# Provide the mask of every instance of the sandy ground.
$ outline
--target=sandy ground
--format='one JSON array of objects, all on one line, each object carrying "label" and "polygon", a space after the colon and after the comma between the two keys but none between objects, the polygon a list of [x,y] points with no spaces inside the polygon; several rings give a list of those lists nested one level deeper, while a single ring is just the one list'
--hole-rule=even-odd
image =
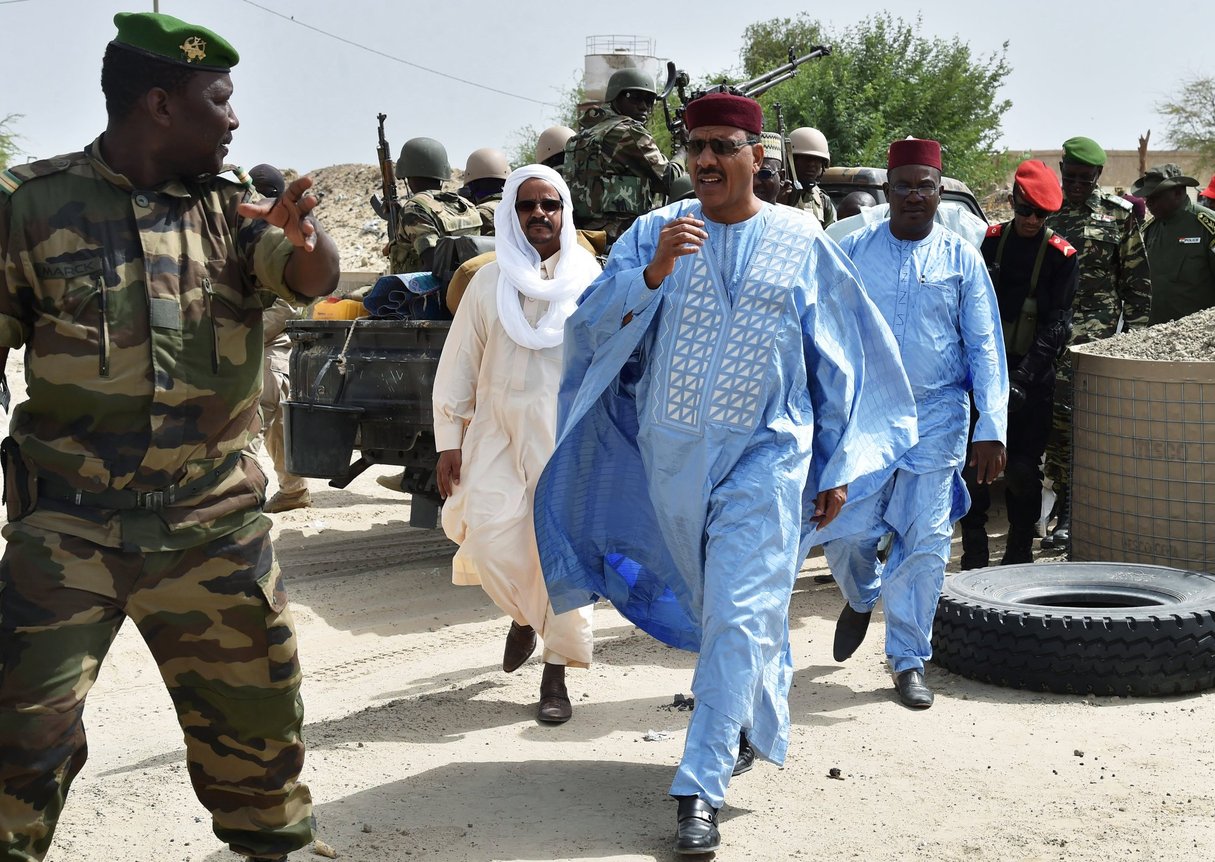
[{"label": "sandy ground", "polygon": [[[379,488],[371,470],[345,491],[313,479],[314,507],[277,516],[274,532],[298,622],[306,682],[308,756],[304,775],[314,794],[319,835],[346,860],[668,860],[675,806],[665,795],[682,746],[688,713],[670,708],[674,694],[688,694],[693,656],[658,645],[604,605],[596,609],[597,661],[589,671],[570,673],[575,718],[561,727],[541,726],[533,719],[541,666],[535,658],[512,676],[499,670],[507,623],[479,589],[452,587],[447,563],[452,547],[439,533],[408,528],[408,498]],[[793,727],[790,758],[782,770],[764,762],[734,782],[722,818],[724,845],[717,859],[1016,860],[1192,860],[1215,858],[1215,695],[1152,700],[1056,696],[999,689],[929,668],[938,702],[927,712],[911,712],[897,704],[884,662],[880,626],[845,666],[831,661],[830,639],[841,602],[834,587],[813,582],[823,560],[812,557],[793,597],[791,622],[797,672],[791,696]],[[188,784],[181,738],[155,668],[133,626],[121,632],[88,702],[90,761],[74,786],[51,855],[52,862],[215,862],[236,858],[218,843]],[[293,860],[318,858],[311,847],[291,855]],[[667,734],[656,742],[643,740],[650,730]]]}]

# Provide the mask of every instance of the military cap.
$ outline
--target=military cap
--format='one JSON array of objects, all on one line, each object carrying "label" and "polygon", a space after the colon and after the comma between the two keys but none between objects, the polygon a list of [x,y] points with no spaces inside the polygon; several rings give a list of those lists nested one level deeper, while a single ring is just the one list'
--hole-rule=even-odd
[{"label": "military cap", "polygon": [[1146,199],[1158,192],[1177,187],[1195,187],[1199,185],[1199,181],[1195,178],[1183,175],[1179,166],[1172,162],[1152,167],[1134,185],[1131,190],[1132,194]]},{"label": "military cap", "polygon": [[1092,139],[1084,137],[1072,137],[1065,141],[1062,146],[1064,160],[1085,165],[1103,167],[1107,159],[1105,151]]},{"label": "military cap", "polygon": [[764,158],[777,160],[783,163],[784,159],[783,154],[783,141],[778,133],[765,132],[760,135],[762,145],[764,148]]},{"label": "military cap", "polygon": [[1026,160],[1019,165],[1014,176],[1014,181],[1026,203],[1049,212],[1056,212],[1062,207],[1063,197],[1060,181],[1046,164],[1039,160]]},{"label": "military cap", "polygon": [[113,18],[119,32],[110,44],[167,62],[194,68],[218,72],[226,72],[239,61],[239,54],[231,44],[209,29],[188,23],[167,14],[119,12]]}]

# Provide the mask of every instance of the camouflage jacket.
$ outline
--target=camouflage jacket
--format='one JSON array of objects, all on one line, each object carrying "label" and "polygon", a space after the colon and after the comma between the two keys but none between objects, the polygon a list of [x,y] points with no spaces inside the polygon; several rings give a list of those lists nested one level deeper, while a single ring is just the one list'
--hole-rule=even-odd
[{"label": "camouflage jacket", "polygon": [[498,206],[502,200],[502,194],[500,193],[482,199],[475,205],[482,221],[481,235],[486,236],[493,236],[495,233],[495,224],[494,220]]},{"label": "camouflage jacket", "polygon": [[576,227],[583,229],[606,230],[612,242],[640,215],[665,204],[672,180],[684,173],[682,165],[665,157],[643,124],[608,108],[594,107],[583,113],[580,119],[580,130],[566,145],[563,172],[570,189]]},{"label": "camouflage jacket", "polygon": [[1188,201],[1181,209],[1162,219],[1152,219],[1143,228],[1144,243],[1153,275],[1153,298],[1150,321],[1152,325],[1180,318],[1215,305],[1215,213]]},{"label": "camouflage jacket", "polygon": [[[237,204],[255,197],[251,189],[220,177],[169,182],[155,189],[138,189],[101,160],[99,139],[81,152],[11,168],[0,176],[0,347],[24,348],[29,398],[14,409],[10,425],[37,508],[12,514],[13,478],[9,476],[10,514],[38,527],[79,536],[106,546],[159,551],[191,547],[232,532],[259,517],[266,479],[252,458],[239,456],[256,432],[262,375],[263,311],[278,296],[295,298],[284,284],[284,268],[294,248],[279,229],[238,215]],[[238,465],[197,495],[169,502],[163,509],[103,509],[40,498],[36,485],[41,479],[82,492],[153,491],[203,478],[234,457]]]},{"label": "camouflage jacket", "polygon": [[483,222],[474,203],[453,192],[435,191],[423,191],[410,195],[401,204],[397,240],[389,246],[390,273],[421,272],[427,269],[423,262],[422,253],[433,248],[440,236],[479,235]]},{"label": "camouflage jacket", "polygon": [[1113,335],[1120,315],[1124,317],[1126,329],[1147,326],[1151,304],[1151,279],[1140,230],[1133,222],[1129,204],[1121,199],[1096,190],[1080,207],[1074,207],[1065,201],[1062,209],[1047,218],[1046,225],[1065,238],[1079,253],[1079,280],[1074,307],[1072,343],[1079,344]]}]

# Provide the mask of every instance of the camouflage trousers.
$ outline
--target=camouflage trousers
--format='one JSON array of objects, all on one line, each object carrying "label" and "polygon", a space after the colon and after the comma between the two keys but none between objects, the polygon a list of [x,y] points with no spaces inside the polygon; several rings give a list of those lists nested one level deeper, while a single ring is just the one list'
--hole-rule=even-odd
[{"label": "camouflage trousers", "polygon": [[125,617],[136,624],[160,669],[184,733],[189,774],[197,797],[212,814],[214,833],[237,853],[273,858],[306,845],[313,835],[310,793],[297,779],[303,763],[301,677],[293,623],[268,534],[269,521],[263,517],[237,532],[188,551],[132,552],[100,546],[76,537],[11,522],[3,531],[8,543],[0,567],[0,860],[43,860],[72,782],[88,756],[83,719],[84,700]]},{"label": "camouflage trousers", "polygon": [[1052,427],[1045,454],[1044,474],[1056,488],[1070,486],[1072,451],[1073,372],[1071,352],[1065,352],[1058,362],[1056,376],[1052,414]]},{"label": "camouflage trousers", "polygon": [[289,365],[290,343],[286,345],[270,344],[265,346],[262,395],[259,402],[262,421],[261,434],[253,441],[252,450],[257,454],[263,445],[272,460],[280,493],[288,497],[301,495],[308,491],[307,479],[288,472],[286,463],[284,412],[281,404],[289,398]]}]

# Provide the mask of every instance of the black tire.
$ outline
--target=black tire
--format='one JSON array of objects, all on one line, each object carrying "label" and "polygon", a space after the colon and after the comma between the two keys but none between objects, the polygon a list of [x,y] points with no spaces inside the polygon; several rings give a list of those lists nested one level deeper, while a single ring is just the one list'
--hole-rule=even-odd
[{"label": "black tire", "polygon": [[1095,693],[1101,695],[1157,696],[1199,691],[1215,686],[1215,576],[1152,565],[1062,562],[1004,566],[968,571],[947,577],[934,621],[933,662],[957,674],[1001,686],[1065,693]]}]

